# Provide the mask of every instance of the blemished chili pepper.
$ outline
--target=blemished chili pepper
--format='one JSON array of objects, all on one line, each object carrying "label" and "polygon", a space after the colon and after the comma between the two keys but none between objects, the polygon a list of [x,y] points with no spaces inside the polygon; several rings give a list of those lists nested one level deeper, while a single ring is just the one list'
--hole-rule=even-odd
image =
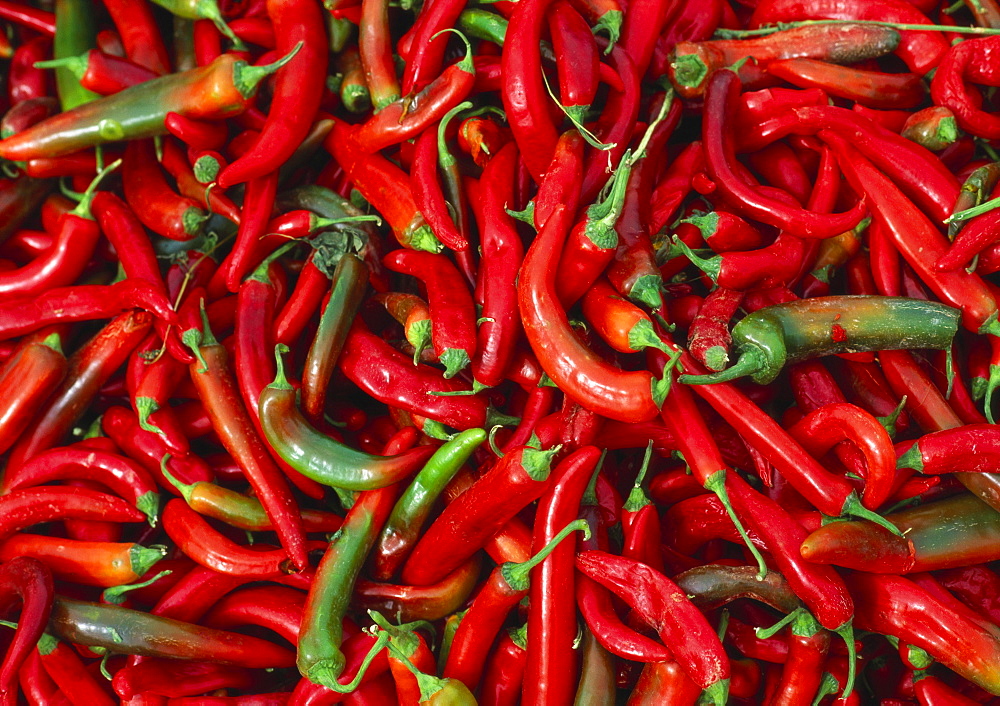
[{"label": "blemished chili pepper", "polygon": [[556,450],[543,450],[525,446],[509,452],[499,460],[467,490],[449,504],[435,522],[430,525],[403,566],[401,575],[405,584],[424,585],[434,583],[452,571],[484,545],[486,541],[521,510],[542,495],[549,486],[550,464]]},{"label": "blemished chili pepper", "polygon": [[583,406],[610,418],[629,422],[646,421],[656,414],[659,382],[647,372],[624,372],[603,361],[577,338],[559,301],[556,288],[556,258],[561,250],[569,227],[569,213],[558,207],[547,222],[529,250],[519,275],[519,308],[527,339],[549,377],[570,397]]},{"label": "blemished chili pepper", "polygon": [[729,323],[743,299],[743,291],[736,289],[731,289],[720,286],[711,292],[705,299],[688,329],[688,349],[691,355],[711,370],[718,371],[725,369],[729,359],[729,350],[732,340],[729,330]]},{"label": "blemished chili pepper", "polygon": [[997,521],[995,511],[974,495],[962,494],[887,515],[886,519],[903,532],[903,536],[890,538],[884,529],[861,527],[860,523],[848,522],[843,527],[825,526],[812,533],[803,543],[802,554],[811,561],[834,564],[876,573],[910,573],[971,565],[992,560],[997,552]]},{"label": "blemished chili pepper", "polygon": [[767,384],[777,377],[785,361],[794,362],[816,356],[849,351],[948,347],[957,330],[959,311],[947,305],[898,297],[817,297],[766,307],[742,319],[732,331],[734,345],[739,357],[728,369],[706,376],[683,375],[680,382],[692,384],[731,380],[749,374],[755,382]]},{"label": "blemished chili pepper", "polygon": [[[372,396],[389,405],[400,408],[460,430],[485,426],[487,413],[486,401],[478,395],[469,395],[470,388],[456,378],[445,379],[439,370],[426,365],[413,365],[412,360],[369,331],[356,320],[346,341],[339,363],[340,369],[352,382]],[[449,393],[461,392],[459,396],[435,394],[440,392]]]},{"label": "blemished chili pepper", "polygon": [[637,610],[645,621],[655,628],[689,677],[704,690],[715,703],[726,703],[729,684],[729,661],[716,634],[703,614],[696,609],[677,586],[666,577],[637,562],[600,551],[585,551],[576,556],[576,565],[579,570],[608,588]]},{"label": "blemished chili pepper", "polygon": [[[337,681],[343,672],[346,660],[341,650],[342,632],[342,620],[361,569],[389,513],[397,492],[390,487],[363,493],[357,500],[349,512],[340,531],[325,553],[309,591],[304,611],[297,655],[297,666],[300,673],[310,681],[342,693],[351,692],[353,687],[343,687]],[[384,644],[384,640],[369,653],[370,659]]]},{"label": "blemished chili pepper", "polygon": [[401,565],[416,542],[420,531],[430,513],[434,502],[454,475],[486,439],[486,432],[481,429],[470,429],[460,433],[440,447],[413,479],[395,505],[382,530],[375,548],[373,576],[377,579],[385,580],[390,578]]},{"label": "blemished chili pepper", "polygon": [[375,582],[360,578],[355,585],[355,605],[361,608],[390,613],[400,620],[412,621],[423,620],[433,621],[444,618],[458,610],[466,603],[478,583],[482,562],[479,556],[474,556],[437,583],[423,586]]},{"label": "blemished chili pepper", "polygon": [[709,118],[704,122],[702,134],[708,173],[727,200],[735,209],[757,220],[783,229],[787,234],[807,238],[824,238],[839,234],[856,227],[863,217],[865,210],[865,203],[861,200],[849,211],[836,214],[820,214],[785,204],[769,196],[747,183],[733,168],[735,158],[731,146],[727,146],[723,136],[729,130],[726,115],[733,115],[740,88],[738,76],[730,70],[724,69],[714,73],[706,90],[706,114]]},{"label": "blemished chili pepper", "polygon": [[[0,398],[3,410],[0,414],[0,453],[6,452],[31,423],[39,409],[63,380],[67,370],[67,362],[61,347],[62,336],[57,332],[41,337],[43,331],[23,341],[0,369]],[[5,481],[11,477],[9,472],[5,477]]]},{"label": "blemished chili pepper", "polygon": [[287,382],[279,355],[278,373],[275,380],[262,391],[258,404],[262,429],[267,442],[283,460],[300,473],[322,484],[352,490],[372,490],[393,484],[409,475],[423,464],[434,451],[432,447],[419,447],[395,456],[374,456],[354,449],[315,429],[306,419],[296,405],[296,390]]},{"label": "blemished chili pepper", "polygon": [[316,3],[305,0],[271,0],[267,4],[268,14],[274,27],[277,53],[283,56],[295,50],[296,55],[276,76],[271,109],[259,137],[249,151],[223,169],[218,178],[221,187],[225,188],[261,177],[277,169],[288,159],[307,135],[318,110],[323,95],[328,55],[326,31],[321,9]]},{"label": "blemished chili pepper", "polygon": [[56,637],[81,645],[103,648],[112,652],[215,662],[253,668],[287,667],[294,663],[294,653],[266,640],[236,633],[211,629],[178,620],[157,616],[116,606],[98,604],[58,597],[54,601],[49,626]]},{"label": "blemished chili pepper", "polygon": [[184,332],[183,339],[196,355],[197,360],[189,366],[191,378],[224,446],[241,467],[273,524],[294,565],[302,571],[309,564],[304,547],[305,540],[297,504],[292,494],[285,476],[271,459],[264,444],[254,426],[253,420],[242,399],[238,384],[228,364],[228,355],[224,347],[215,340],[203,312],[203,330],[191,329]]},{"label": "blemished chili pepper", "polygon": [[185,72],[160,77],[56,115],[0,142],[0,156],[17,161],[67,154],[81,149],[124,139],[138,139],[165,134],[163,123],[166,113],[175,112],[188,117],[206,119],[227,117],[244,111],[261,81],[292,57],[287,56],[275,64],[259,67],[252,66],[230,54],[224,54],[210,65]]},{"label": "blemished chili pepper", "polygon": [[700,42],[678,42],[668,68],[668,75],[682,97],[689,99],[703,95],[713,70],[729,67],[748,56],[751,60],[743,66],[758,67],[769,70],[772,64],[785,60],[819,60],[833,64],[850,64],[881,56],[895,50],[900,43],[900,33],[888,27],[845,23],[798,27],[782,30],[766,36],[747,39],[718,39]]},{"label": "blemished chili pepper", "polygon": [[831,95],[855,101],[866,106],[879,109],[900,109],[913,108],[921,104],[925,97],[925,88],[918,75],[910,73],[886,73],[841,66],[808,58],[797,58],[788,60],[778,61],[767,64],[767,72],[800,88],[821,88]]},{"label": "blemished chili pepper", "polygon": [[106,588],[136,582],[166,554],[166,548],[161,546],[145,546],[133,543],[93,542],[22,533],[18,533],[5,540],[0,546],[0,560],[6,563],[20,556],[32,557],[44,563],[57,579]]},{"label": "blemished chili pepper", "polygon": [[983,627],[944,603],[909,579],[898,576],[853,572],[846,578],[853,594],[857,597],[856,619],[858,627],[891,635],[925,650],[936,660],[991,693],[1000,690],[990,656],[998,650],[997,638]]}]

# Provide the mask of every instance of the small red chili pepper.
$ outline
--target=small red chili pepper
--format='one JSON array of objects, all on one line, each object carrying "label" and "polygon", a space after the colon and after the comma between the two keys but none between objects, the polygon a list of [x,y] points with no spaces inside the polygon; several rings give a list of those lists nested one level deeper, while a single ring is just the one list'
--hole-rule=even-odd
[{"label": "small red chili pepper", "polygon": [[548,11],[547,20],[556,59],[561,104],[573,121],[580,124],[584,122],[585,115],[596,95],[599,83],[598,74],[600,62],[598,48],[588,23],[573,7],[568,0],[556,0]]},{"label": "small red chili pepper", "polygon": [[10,60],[7,79],[8,83],[7,92],[10,104],[14,107],[26,101],[46,98],[50,93],[48,89],[49,81],[45,71],[35,67],[36,63],[51,56],[52,44],[50,37],[37,37],[18,46]]},{"label": "small red chili pepper", "polygon": [[512,139],[508,131],[500,126],[491,118],[487,116],[481,117],[477,116],[464,119],[458,128],[458,143],[460,148],[471,157],[478,166],[484,167],[500,149]]},{"label": "small red chili pepper", "polygon": [[597,280],[584,296],[582,302],[582,309],[585,317],[602,339],[613,348],[622,353],[637,353],[647,347],[663,348],[664,344],[656,333],[652,321],[649,316],[635,305],[622,297],[618,293],[604,278]]}]

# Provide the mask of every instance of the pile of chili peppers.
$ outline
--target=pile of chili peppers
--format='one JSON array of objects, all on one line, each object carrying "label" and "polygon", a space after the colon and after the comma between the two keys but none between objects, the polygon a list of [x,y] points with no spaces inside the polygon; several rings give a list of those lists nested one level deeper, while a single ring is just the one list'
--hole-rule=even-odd
[{"label": "pile of chili peppers", "polygon": [[492,704],[862,704],[935,706],[1000,703],[1000,427],[993,423],[1000,375],[1000,1],[990,0],[407,0],[0,0],[0,58],[5,64],[0,131],[0,357],[0,705]]}]

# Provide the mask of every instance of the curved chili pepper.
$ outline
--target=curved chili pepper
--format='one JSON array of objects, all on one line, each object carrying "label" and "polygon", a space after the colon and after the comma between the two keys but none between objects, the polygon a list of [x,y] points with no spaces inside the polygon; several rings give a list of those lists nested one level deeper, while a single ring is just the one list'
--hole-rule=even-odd
[{"label": "curved chili pepper", "polygon": [[[486,422],[486,402],[480,396],[468,395],[469,387],[454,378],[446,379],[438,370],[425,365],[414,366],[408,356],[396,350],[355,321],[346,341],[339,363],[341,371],[353,382],[370,395],[385,403],[429,418],[460,430],[484,426]],[[435,393],[447,393],[462,392],[462,396],[440,395]]]},{"label": "curved chili pepper", "polygon": [[372,490],[390,485],[406,477],[427,460],[433,452],[433,447],[418,447],[397,456],[373,456],[354,449],[318,431],[308,423],[295,404],[296,392],[284,376],[284,367],[279,363],[277,378],[262,391],[258,405],[262,429],[268,443],[283,460],[303,475],[323,484],[353,490]]},{"label": "curved chili pepper", "polygon": [[729,684],[729,661],[714,631],[703,614],[695,608],[677,586],[666,577],[637,562],[598,551],[587,551],[577,555],[576,564],[578,569],[614,592],[639,611],[644,621],[655,627],[688,676],[703,689],[709,692],[709,697],[717,703],[725,703]]},{"label": "curved chili pepper", "polygon": [[54,601],[49,625],[55,636],[74,643],[121,653],[206,661],[252,668],[290,667],[294,662],[294,654],[288,650],[263,639],[202,627],[186,622],[148,614],[116,606],[103,605],[59,597]]},{"label": "curved chili pepper", "polygon": [[5,540],[0,546],[0,560],[6,563],[20,556],[32,557],[44,563],[57,579],[106,588],[129,584],[139,580],[146,572],[166,555],[166,548],[162,546],[145,546],[133,543],[86,541],[23,533],[18,533]]},{"label": "curved chili pepper", "polygon": [[547,110],[549,100],[542,76],[541,54],[539,49],[547,12],[553,0],[532,0],[523,4],[519,4],[510,19],[502,54],[503,104],[514,139],[525,163],[535,180],[540,182],[551,160],[558,138],[557,132]]},{"label": "curved chili pepper", "polygon": [[856,227],[864,215],[865,205],[860,201],[849,211],[838,214],[820,214],[789,206],[765,195],[744,181],[733,169],[735,157],[723,138],[728,128],[725,116],[733,114],[740,84],[737,75],[727,68],[714,73],[706,92],[706,116],[702,136],[709,175],[732,206],[759,221],[781,228],[789,234],[806,238],[824,238],[833,236]]},{"label": "curved chili pepper", "polygon": [[402,620],[411,621],[426,620],[431,621],[441,619],[453,613],[464,605],[477,585],[482,563],[480,557],[475,556],[435,584],[420,586],[375,582],[360,577],[356,584],[356,605],[361,608],[390,613]]},{"label": "curved chili pepper", "polygon": [[59,156],[85,148],[125,139],[138,139],[165,134],[164,117],[170,111],[192,118],[211,119],[227,117],[244,111],[261,81],[279,68],[290,56],[272,65],[259,67],[251,66],[231,54],[224,54],[211,64],[184,72],[160,77],[56,115],[0,142],[0,155],[12,160],[22,161],[34,158]]},{"label": "curved chili pepper", "polygon": [[476,322],[474,302],[456,267],[445,256],[412,250],[400,249],[386,256],[384,263],[388,269],[410,275],[422,281],[426,287],[431,316],[431,335],[436,354],[441,363],[445,365],[445,378],[451,378],[470,363],[476,351]]},{"label": "curved chili pepper", "polygon": [[197,120],[175,112],[168,112],[164,119],[164,125],[168,132],[179,139],[191,149],[202,150],[216,150],[224,146],[228,135],[223,124],[216,122]]},{"label": "curved chili pepper", "polygon": [[865,507],[874,510],[884,503],[892,491],[896,476],[894,468],[890,469],[891,455],[887,452],[891,441],[885,429],[877,419],[860,408],[845,402],[823,406],[811,412],[793,426],[789,431],[814,457],[819,457],[834,444],[846,440],[850,441],[865,455],[867,470],[865,488],[862,500]]},{"label": "curved chili pepper", "polygon": [[151,525],[155,525],[159,501],[156,484],[148,472],[136,463],[116,454],[85,448],[64,447],[45,451],[29,459],[17,469],[16,473],[5,475],[3,486],[5,491],[41,485],[57,480],[77,478],[97,481],[133,503],[137,508],[146,515]]},{"label": "curved chili pepper", "polygon": [[[416,141],[413,161],[410,171],[410,188],[417,206],[438,238],[448,247],[454,250],[460,250],[468,247],[468,243],[459,231],[449,211],[448,204],[438,179],[438,165],[439,149],[438,130],[430,127],[422,132]],[[465,107],[472,107],[469,102]]]},{"label": "curved chili pepper", "polygon": [[985,138],[992,138],[1000,133],[1000,127],[996,123],[995,118],[981,108],[982,99],[977,90],[968,86],[965,81],[973,81],[988,84],[995,83],[998,77],[989,65],[991,56],[997,51],[998,42],[992,36],[965,41],[951,48],[941,61],[931,82],[931,96],[935,104],[950,109],[961,128],[974,135]]},{"label": "curved chili pepper", "polygon": [[846,67],[806,58],[798,58],[767,64],[768,73],[801,88],[821,88],[831,95],[855,101],[862,105],[878,109],[903,109],[917,107],[925,99],[925,90],[919,75],[906,73],[899,74],[868,71],[852,67]]},{"label": "curved chili pepper", "polygon": [[249,624],[265,626],[279,634],[293,644],[297,642],[301,619],[306,597],[304,592],[291,588],[282,586],[265,585],[240,589],[229,594],[214,605],[212,609],[206,616],[204,622],[210,627],[229,629]]},{"label": "curved chili pepper", "polygon": [[426,531],[403,566],[401,577],[406,584],[424,585],[436,582],[452,571],[484,545],[487,540],[528,504],[540,497],[548,487],[550,462],[555,450],[541,450],[525,446],[509,452],[467,490],[450,503],[438,518]]},{"label": "curved chili pepper", "polygon": [[[304,611],[296,662],[299,672],[310,681],[340,693],[349,693],[356,686],[357,678],[347,687],[341,686],[337,681],[344,671],[346,660],[341,648],[342,634],[342,619],[350,601],[354,585],[365,561],[391,509],[396,493],[391,487],[362,493],[348,513],[339,533],[326,550],[309,591]],[[381,645],[372,650],[377,652]]]},{"label": "curved chili pepper", "polygon": [[425,351],[431,344],[430,310],[426,302],[416,295],[396,292],[375,295],[375,299],[386,307],[387,312],[403,326],[405,340],[414,348],[414,365],[418,365]]},{"label": "curved chili pepper", "polygon": [[[279,577],[294,571],[290,562],[287,551],[283,549],[273,549],[262,551],[238,545],[219,533],[205,520],[182,500],[175,498],[167,503],[164,508],[162,518],[164,529],[173,542],[188,556],[201,565],[221,573],[250,576],[258,579]],[[313,543],[304,542],[304,547]]]},{"label": "curved chili pepper", "polygon": [[94,215],[101,229],[113,246],[128,278],[145,280],[165,291],[163,279],[153,247],[138,218],[120,198],[108,191],[98,191],[94,196],[91,206]]},{"label": "curved chili pepper", "polygon": [[[63,380],[67,370],[67,361],[61,349],[61,335],[54,332],[43,339],[37,334],[24,341],[0,369],[0,450],[0,454],[10,449],[32,421],[39,409]],[[4,482],[9,482],[11,475],[9,471],[4,477]]]},{"label": "curved chili pepper", "polygon": [[169,185],[156,159],[152,142],[135,140],[130,142],[126,150],[122,175],[126,201],[146,227],[158,234],[173,240],[186,241],[198,236],[209,216],[195,200],[176,193]]},{"label": "curved chili pepper", "polygon": [[195,695],[228,688],[246,690],[254,686],[254,675],[244,668],[208,663],[195,663],[151,658],[134,665],[129,665],[117,671],[112,682],[113,687],[120,698],[127,699],[149,695],[172,697],[176,698]]},{"label": "curved chili pepper", "polygon": [[470,429],[460,433],[439,448],[414,478],[397,502],[383,528],[377,545],[374,561],[374,577],[383,580],[390,578],[405,560],[432,508],[433,503],[453,476],[460,470],[465,462],[486,439],[486,432],[481,429]]},{"label": "curved chili pepper", "polygon": [[257,140],[249,151],[223,169],[218,178],[219,185],[224,188],[259,178],[278,169],[292,154],[309,132],[323,96],[328,54],[326,32],[321,10],[316,3],[309,0],[268,0],[268,14],[274,26],[277,54],[283,56],[293,51],[297,52],[288,65],[276,75],[273,99],[267,120]]},{"label": "curved chili pepper", "polygon": [[968,265],[972,259],[984,250],[1000,240],[1000,211],[990,211],[969,219],[950,245],[947,251],[937,261],[934,266],[937,271],[944,272],[953,272]]},{"label": "curved chili pepper", "polygon": [[185,331],[183,338],[199,359],[189,365],[191,378],[224,446],[244,471],[277,531],[295,566],[301,570],[309,566],[304,547],[304,536],[297,504],[289,489],[287,479],[272,461],[243,402],[238,385],[228,365],[226,350],[214,338],[205,318],[203,333],[196,329]]},{"label": "curved chili pepper", "polygon": [[847,577],[849,588],[857,598],[856,619],[858,627],[894,636],[907,643],[923,648],[935,659],[972,682],[993,693],[1000,691],[991,659],[1000,647],[996,636],[945,604],[913,582],[903,577],[855,572]]},{"label": "curved chili pepper", "polygon": [[730,380],[748,374],[758,383],[769,383],[777,377],[785,361],[797,361],[817,356],[850,351],[948,347],[957,330],[959,312],[947,305],[897,297],[816,297],[763,308],[744,318],[733,329],[732,336],[739,358],[726,370],[706,376],[683,375],[680,379],[685,384],[696,384]]},{"label": "curved chili pepper", "polygon": [[6,704],[16,704],[17,690],[17,676],[35,644],[42,636],[48,622],[54,599],[53,579],[51,573],[43,563],[31,557],[14,557],[0,568],[0,587],[6,606],[10,606],[18,598],[22,605],[15,634],[0,666],[0,699]]},{"label": "curved chili pepper", "polygon": [[143,515],[124,501],[111,495],[84,488],[44,486],[17,490],[0,497],[0,539],[33,525],[58,519],[78,519],[105,520],[113,522],[135,522],[143,520]]},{"label": "curved chili pepper", "polygon": [[585,407],[613,419],[631,422],[648,420],[657,413],[654,398],[657,381],[647,372],[623,372],[602,360],[580,342],[570,326],[565,312],[559,304],[557,295],[555,258],[562,249],[569,223],[567,211],[557,208],[529,250],[519,275],[519,306],[526,336],[546,372],[566,394]]}]

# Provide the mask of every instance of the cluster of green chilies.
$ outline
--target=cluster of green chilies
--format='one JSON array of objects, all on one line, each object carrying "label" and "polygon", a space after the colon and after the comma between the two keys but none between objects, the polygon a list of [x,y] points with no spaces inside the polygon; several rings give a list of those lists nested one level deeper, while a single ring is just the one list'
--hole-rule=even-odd
[{"label": "cluster of green chilies", "polygon": [[0,0],[0,57],[5,63],[0,142],[0,586],[3,596],[0,705],[369,704],[604,705],[713,704],[933,706],[1000,703],[1000,438],[992,396],[1000,381],[1000,111],[1000,0],[428,0],[391,4],[385,0]]}]

